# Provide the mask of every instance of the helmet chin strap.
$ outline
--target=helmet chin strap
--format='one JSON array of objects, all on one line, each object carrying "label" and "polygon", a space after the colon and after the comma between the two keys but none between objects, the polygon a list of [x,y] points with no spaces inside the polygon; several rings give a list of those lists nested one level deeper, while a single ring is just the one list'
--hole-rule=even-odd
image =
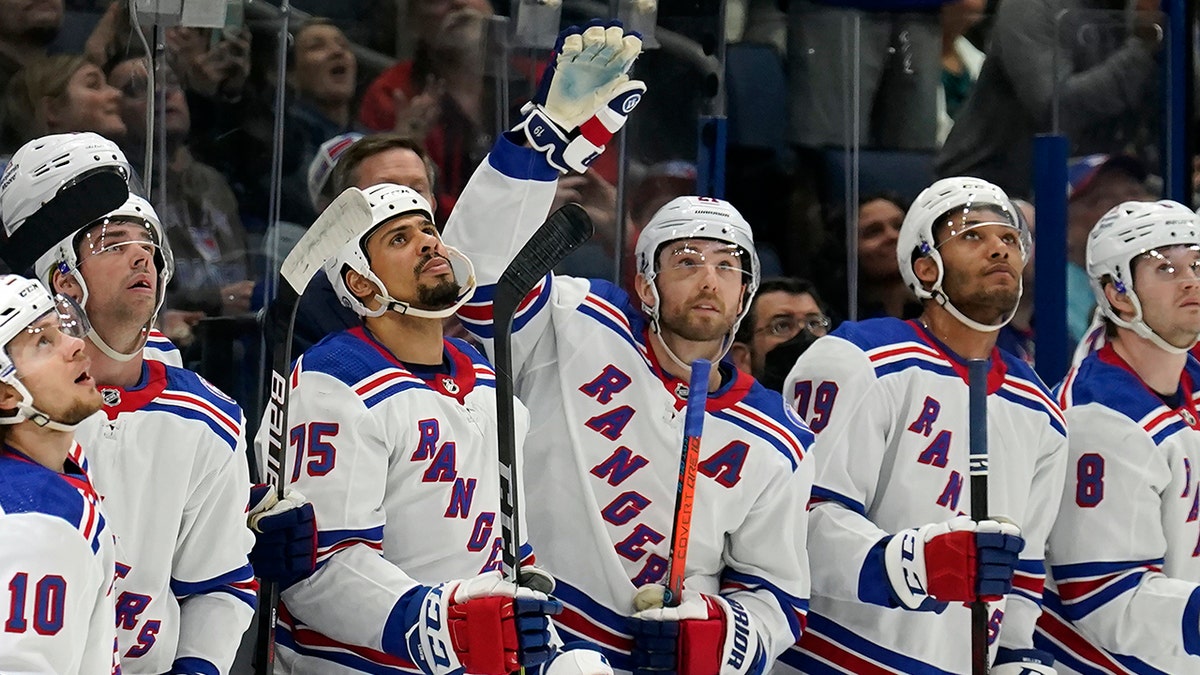
[{"label": "helmet chin strap", "polygon": [[[683,362],[668,345],[662,335],[658,306],[661,301],[655,282],[656,274],[647,275],[654,301],[653,306],[642,303],[642,309],[649,316],[651,333],[657,340],[671,361],[685,372],[690,372],[691,366]],[[714,364],[719,362],[727,353],[732,346],[734,334],[737,328],[736,324],[723,338],[721,345],[715,357],[711,359]]]},{"label": "helmet chin strap", "polygon": [[[998,324],[984,324],[971,319],[954,306],[949,297],[942,288],[942,275],[939,273],[939,277],[933,288],[929,291],[934,300],[958,321],[973,330],[984,333],[990,333],[998,331],[1009,323],[1016,314],[1016,306],[1002,318]],[[1018,279],[1018,286],[1017,305],[1023,292],[1023,280]]]},{"label": "helmet chin strap", "polygon": [[[93,326],[88,332],[87,337],[98,350],[110,359],[120,362],[127,362],[142,354],[145,345],[150,331],[157,319],[157,311],[141,329],[141,339],[135,349],[129,353],[120,352],[110,346],[99,334]],[[75,279],[81,288],[82,295],[79,305],[86,310],[89,297],[89,291],[86,283],[81,273],[76,270],[67,270]]]},{"label": "helmet chin strap", "polygon": [[1136,307],[1136,314],[1132,320],[1127,321],[1116,316],[1116,312],[1107,313],[1109,318],[1113,320],[1115,324],[1130,330],[1140,337],[1145,338],[1160,349],[1172,354],[1186,354],[1197,343],[1197,339],[1193,339],[1192,344],[1186,347],[1180,347],[1173,345],[1165,340],[1152,328],[1145,322],[1140,302],[1133,294],[1127,295]]},{"label": "helmet chin strap", "polygon": [[37,408],[33,403],[32,396],[24,385],[16,380],[7,380],[8,384],[16,389],[21,398],[17,405],[17,415],[10,417],[3,418],[0,424],[9,425],[14,425],[27,420],[31,421],[38,426],[61,432],[74,432],[79,424],[68,424],[55,420],[48,414]]}]

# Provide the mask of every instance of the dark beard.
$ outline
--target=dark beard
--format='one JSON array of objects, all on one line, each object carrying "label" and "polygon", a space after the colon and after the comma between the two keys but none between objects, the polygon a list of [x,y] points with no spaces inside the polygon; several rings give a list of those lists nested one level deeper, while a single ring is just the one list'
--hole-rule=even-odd
[{"label": "dark beard", "polygon": [[999,289],[990,291],[979,291],[963,298],[950,297],[951,302],[966,316],[985,325],[993,325],[1014,312],[1020,299],[1020,293],[1015,289]]},{"label": "dark beard", "polygon": [[418,301],[421,308],[433,310],[443,309],[452,306],[458,299],[461,287],[455,280],[446,280],[432,286],[419,286],[418,291]]}]

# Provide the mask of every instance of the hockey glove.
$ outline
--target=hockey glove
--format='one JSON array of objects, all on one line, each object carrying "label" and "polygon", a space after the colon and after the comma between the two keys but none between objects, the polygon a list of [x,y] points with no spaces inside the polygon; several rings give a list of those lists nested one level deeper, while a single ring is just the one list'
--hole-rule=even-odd
[{"label": "hockey glove", "polygon": [[255,535],[255,542],[249,556],[255,575],[261,579],[277,582],[284,588],[309,575],[315,570],[317,546],[317,532],[313,505],[298,492],[290,488],[286,489],[284,499],[279,500],[274,489],[264,483],[251,487],[247,524]]},{"label": "hockey glove", "polygon": [[555,635],[548,617],[562,612],[562,604],[541,592],[518,586],[503,580],[497,571],[466,580],[447,582],[428,589],[421,601],[411,603],[405,621],[410,627],[407,634],[408,651],[415,662],[427,675],[443,675],[463,671],[477,675],[506,675],[524,667],[536,666],[551,658],[555,651]]},{"label": "hockey glove", "polygon": [[629,621],[634,644],[631,656],[633,675],[659,675],[667,672],[682,675],[761,675],[769,664],[763,640],[753,626],[749,615],[740,604],[728,597],[703,594],[684,589],[679,606],[661,607],[662,587],[655,584],[640,587],[635,605],[640,608],[655,604],[648,597],[658,596],[658,606],[638,610]]},{"label": "hockey glove", "polygon": [[950,520],[900,532],[887,541],[884,555],[886,572],[894,598],[898,604],[909,609],[942,611],[946,602],[997,601],[1012,589],[1012,579],[1024,541],[1017,526],[1011,523],[986,520],[977,523],[964,515]]},{"label": "hockey glove", "polygon": [[1035,649],[1026,649],[1016,650],[999,647],[995,661],[989,672],[993,675],[1056,675],[1057,671],[1052,666],[1054,659],[1050,653]]},{"label": "hockey glove", "polygon": [[522,110],[526,117],[513,130],[523,132],[531,147],[543,153],[550,165],[565,174],[571,171],[582,172],[602,153],[611,137],[622,127],[628,116],[640,101],[646,88],[643,82],[629,79],[628,72],[641,50],[642,42],[637,33],[627,33],[614,22],[610,24],[593,23],[582,29],[573,26],[560,33],[554,61],[544,73],[537,94]]}]

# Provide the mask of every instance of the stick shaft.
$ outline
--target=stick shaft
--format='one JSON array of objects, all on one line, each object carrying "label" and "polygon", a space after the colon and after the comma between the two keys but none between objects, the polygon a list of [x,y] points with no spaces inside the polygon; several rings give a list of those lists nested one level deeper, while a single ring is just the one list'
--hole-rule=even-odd
[{"label": "stick shaft", "polygon": [[[988,444],[987,421],[987,383],[989,367],[987,359],[973,359],[968,362],[970,483],[971,493],[971,518],[977,522],[989,518],[988,495]],[[986,675],[989,669],[988,660],[988,605],[980,599],[971,604],[972,675]]]},{"label": "stick shaft", "polygon": [[700,448],[708,390],[708,382],[712,364],[703,358],[692,361],[683,431],[683,438],[672,534],[667,590],[663,603],[669,606],[677,605],[681,599],[690,539],[690,530],[694,504]]}]

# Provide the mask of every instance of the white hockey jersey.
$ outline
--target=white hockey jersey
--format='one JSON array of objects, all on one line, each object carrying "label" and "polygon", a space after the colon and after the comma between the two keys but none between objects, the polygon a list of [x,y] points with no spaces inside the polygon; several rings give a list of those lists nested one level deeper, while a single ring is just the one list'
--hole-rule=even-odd
[{"label": "white hockey jersey", "polygon": [[[663,581],[669,556],[687,384],[664,373],[647,344],[647,324],[625,292],[606,282],[549,275],[528,296],[514,322],[514,373],[517,393],[531,410],[532,424],[525,448],[527,507],[530,537],[542,565],[559,580],[555,595],[565,603],[559,631],[598,645],[618,672],[629,671],[631,642],[627,626],[637,586]],[[723,595],[745,607],[754,633],[741,656],[749,673],[765,667],[800,635],[804,625],[809,587],[805,542],[806,508],[814,469],[806,451],[812,436],[776,395],[724,363],[725,384],[708,398],[686,571],[688,589]],[[480,286],[474,297],[459,313],[464,326],[492,348],[491,299],[498,276],[547,215],[558,175],[538,152],[518,147],[502,137],[471,179],[448,222],[443,238],[473,260]]]},{"label": "white hockey jersey", "polygon": [[[881,542],[887,535],[970,512],[967,366],[917,323],[885,318],[845,324],[813,344],[795,363],[783,390],[817,435],[813,452],[819,461],[808,530],[814,590],[808,630],[799,644],[782,658],[775,672],[951,674],[970,672],[970,609],[953,603],[941,613],[910,611],[892,607]],[[995,348],[988,380],[989,514],[1009,518],[1019,526],[1026,543],[1021,554],[1012,593],[989,607],[992,654],[998,646],[1014,649],[1030,649],[1044,591],[1044,547],[1060,497],[1066,458],[1066,432],[1062,413],[1037,375],[1020,359]]]},{"label": "white hockey jersey", "polygon": [[87,457],[89,474],[101,497],[117,538],[119,593],[115,601],[121,662],[128,674],[159,674],[171,670],[173,663],[200,673],[228,673],[239,642],[252,617],[257,586],[247,556],[254,539],[244,520],[250,487],[241,408],[193,372],[146,359],[139,384],[129,389],[100,385],[105,409],[81,423],[75,434]]},{"label": "white hockey jersey", "polygon": [[177,367],[183,368],[182,355],[180,351],[167,336],[157,329],[152,329],[149,333],[143,352],[144,358],[155,360]]},{"label": "white hockey jersey", "polygon": [[1054,653],[1058,673],[1200,673],[1200,415],[1197,411],[1200,364],[1189,355],[1180,386],[1178,405],[1168,405],[1142,382],[1110,345],[1104,345],[1069,372],[1058,392],[1070,429],[1067,477],[1057,521],[1049,539],[1047,593],[1037,637],[1038,647]]},{"label": "white hockey jersey", "polygon": [[[405,615],[422,595],[420,587],[501,569],[500,493],[494,372],[481,355],[464,341],[450,338],[443,343],[448,373],[414,373],[361,327],[334,334],[308,350],[294,366],[288,412],[290,481],[315,507],[319,546],[316,572],[283,591],[277,640],[280,674],[421,673],[407,653]],[[518,449],[528,429],[528,414],[518,403],[516,411]],[[530,547],[522,546],[523,562],[533,563]]]},{"label": "white hockey jersey", "polygon": [[[50,470],[7,446],[0,446],[0,590],[0,673],[53,673],[59,675],[95,675],[121,672],[115,655],[114,598],[114,543],[112,531],[102,511],[100,500],[84,472],[72,461],[66,474]],[[71,457],[80,457],[77,444]]]}]

